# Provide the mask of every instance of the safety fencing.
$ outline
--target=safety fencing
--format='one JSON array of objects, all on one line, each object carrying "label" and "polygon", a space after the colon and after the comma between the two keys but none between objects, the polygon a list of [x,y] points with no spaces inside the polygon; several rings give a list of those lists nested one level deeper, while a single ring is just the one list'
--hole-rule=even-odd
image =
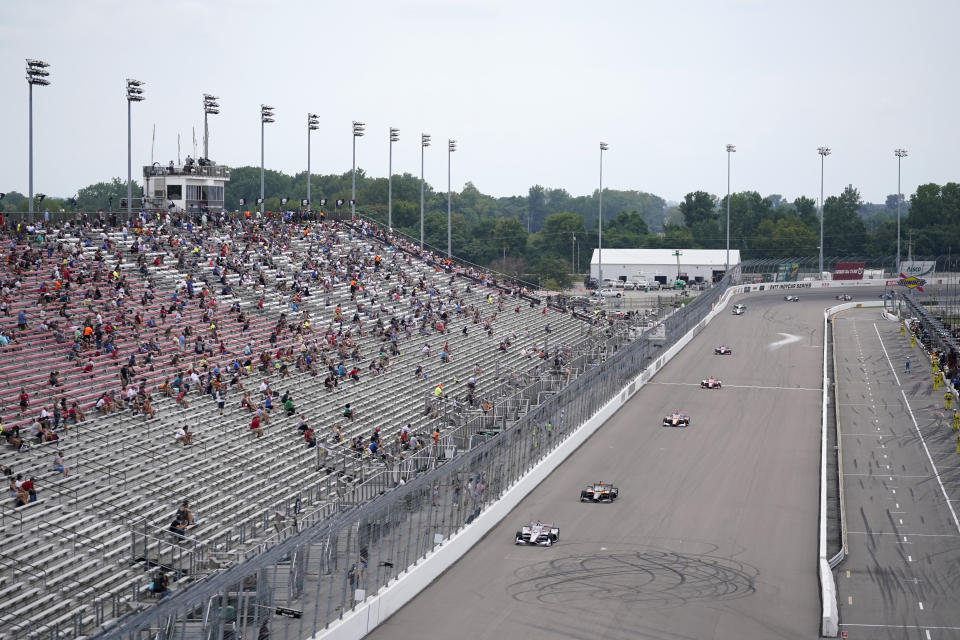
[{"label": "safety fencing", "polygon": [[704,327],[735,290],[726,278],[665,319],[658,336],[643,334],[632,341],[615,340],[603,359],[585,360],[585,371],[557,392],[541,393],[540,405],[532,406],[504,429],[473,439],[473,447],[441,465],[413,475],[369,501],[345,506],[321,519],[304,522],[265,543],[242,562],[218,570],[208,562],[196,578],[186,577],[184,587],[152,606],[138,606],[96,637],[110,638],[198,638],[214,640],[230,637],[308,638],[322,632],[363,607],[379,602],[377,596],[398,583],[398,577],[415,573],[416,567],[450,542],[535,471],[545,459],[563,445],[570,447],[579,429],[607,406],[618,407]]}]

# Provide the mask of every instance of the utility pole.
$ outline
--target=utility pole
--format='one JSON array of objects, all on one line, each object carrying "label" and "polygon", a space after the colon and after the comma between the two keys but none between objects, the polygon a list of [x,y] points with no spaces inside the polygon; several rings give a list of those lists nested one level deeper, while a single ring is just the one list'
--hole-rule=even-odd
[{"label": "utility pole", "polygon": [[683,253],[678,249],[674,251],[672,255],[674,255],[677,259],[677,280],[680,280],[680,257]]},{"label": "utility pole", "polygon": [[575,260],[575,246],[576,238],[575,233],[571,233],[571,273],[576,273]]}]

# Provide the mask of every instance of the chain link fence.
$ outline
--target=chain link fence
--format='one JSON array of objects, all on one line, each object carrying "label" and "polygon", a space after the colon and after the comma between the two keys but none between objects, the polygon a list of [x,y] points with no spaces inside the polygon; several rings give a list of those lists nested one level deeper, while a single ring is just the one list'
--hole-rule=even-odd
[{"label": "chain link fence", "polygon": [[[566,438],[636,378],[651,363],[706,316],[730,283],[727,277],[663,320],[664,330],[633,336],[609,335],[605,354],[584,354],[585,372],[564,386],[538,383],[539,404],[495,429],[494,420],[472,426],[455,435],[458,454],[441,465],[409,465],[397,479],[396,485],[379,485],[375,498],[310,523],[300,522],[294,534],[267,539],[245,561],[220,571],[206,567],[206,575],[156,602],[144,603],[95,636],[100,638],[220,640],[238,638],[304,639],[318,633],[369,597],[375,595],[477,517]],[[51,635],[70,635],[56,630]]]}]

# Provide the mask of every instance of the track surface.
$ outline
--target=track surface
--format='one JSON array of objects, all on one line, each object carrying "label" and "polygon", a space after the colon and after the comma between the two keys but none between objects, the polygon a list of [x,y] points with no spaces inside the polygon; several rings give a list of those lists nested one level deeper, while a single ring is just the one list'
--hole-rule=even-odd
[{"label": "track surface", "polygon": [[[837,363],[838,402],[843,455],[849,555],[836,572],[840,609],[841,629],[847,631],[851,640],[862,638],[919,639],[960,639],[960,616],[955,605],[960,569],[960,528],[943,494],[954,500],[954,509],[960,507],[960,458],[957,454],[956,433],[951,430],[952,414],[944,409],[943,388],[933,392],[931,366],[920,347],[910,348],[908,339],[900,337],[897,324],[880,319],[876,311],[852,310],[838,315],[834,322]],[[904,373],[907,353],[911,356],[912,373]]]},{"label": "track surface", "polygon": [[[515,638],[636,639],[817,638],[820,615],[817,557],[823,308],[835,304],[834,292],[800,292],[801,303],[784,303],[782,291],[736,297],[748,307],[745,316],[720,315],[660,373],[463,558],[369,637],[385,639]],[[511,541],[520,524],[540,519],[560,526],[561,542],[550,548],[515,547]],[[614,504],[582,504],[576,501],[582,484],[600,480],[618,485],[621,498]],[[663,414],[676,407],[692,415],[692,425],[684,430],[660,427]],[[699,380],[711,374],[724,381],[722,391],[699,390]],[[713,356],[713,347],[724,342],[734,350],[734,356]]]}]

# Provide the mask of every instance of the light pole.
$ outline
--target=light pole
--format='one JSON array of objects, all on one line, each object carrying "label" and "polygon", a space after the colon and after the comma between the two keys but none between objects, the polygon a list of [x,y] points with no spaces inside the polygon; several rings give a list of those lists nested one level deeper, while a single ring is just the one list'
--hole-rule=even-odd
[{"label": "light pole", "polygon": [[265,197],[264,190],[264,138],[265,124],[274,122],[274,107],[261,104],[261,161],[260,184],[260,198],[258,203],[260,206],[260,213],[263,214],[264,210],[264,201]]},{"label": "light pole", "polygon": [[453,139],[448,139],[448,234],[447,252],[448,258],[452,253],[452,239],[451,222],[452,218],[451,211],[451,155],[456,149],[456,141]]},{"label": "light pole", "polygon": [[901,185],[901,160],[908,155],[907,150],[899,148],[894,151],[898,164],[898,181],[897,204],[897,249],[896,272],[897,277],[901,272],[901,204],[902,200]]},{"label": "light pole", "polygon": [[208,142],[209,138],[208,125],[208,115],[214,115],[219,114],[219,104],[216,102],[219,98],[210,94],[205,93],[203,96],[204,118],[204,159],[209,160]]},{"label": "light pole", "polygon": [[126,81],[126,99],[128,103],[128,170],[127,193],[127,211],[129,215],[132,211],[132,157],[131,134],[131,103],[145,100],[142,87],[144,83],[138,80],[128,78]]},{"label": "light pole", "polygon": [[821,146],[817,148],[818,153],[821,157],[821,183],[820,206],[820,236],[819,259],[819,270],[818,279],[823,279],[823,263],[824,241],[824,226],[823,222],[824,214],[824,158],[832,153],[830,148]]},{"label": "light pole", "polygon": [[725,275],[729,270],[730,238],[730,197],[731,193],[730,184],[731,154],[736,152],[735,145],[727,144],[726,148],[728,159],[728,192],[727,201],[726,238],[726,248],[725,271]]},{"label": "light pole", "polygon": [[26,59],[26,79],[28,83],[29,95],[29,183],[28,204],[29,222],[33,222],[34,203],[33,190],[33,128],[32,105],[32,90],[34,85],[45,86],[50,84],[49,73],[46,69],[50,64],[40,60]]},{"label": "light pole", "polygon": [[602,275],[602,184],[603,162],[603,152],[608,150],[608,144],[604,142],[600,142],[600,162],[599,199],[598,232],[598,273],[597,288],[601,291],[603,282]]},{"label": "light pole", "polygon": [[421,173],[420,196],[420,247],[423,251],[424,243],[424,159],[424,152],[425,148],[429,147],[431,136],[428,134],[421,133]]},{"label": "light pole", "polygon": [[399,140],[398,134],[399,130],[397,128],[389,127],[389,144],[388,177],[388,231],[392,234],[392,144]]},{"label": "light pole", "polygon": [[355,178],[356,164],[356,139],[364,135],[365,126],[363,122],[353,121],[352,126],[353,155],[352,168],[352,180],[351,199],[350,203],[351,207],[351,219],[355,218],[355,190],[356,182]]},{"label": "light pole", "polygon": [[308,113],[308,118],[307,122],[308,126],[307,131],[308,148],[307,169],[307,208],[311,208],[311,131],[319,129],[319,119],[318,115]]}]

